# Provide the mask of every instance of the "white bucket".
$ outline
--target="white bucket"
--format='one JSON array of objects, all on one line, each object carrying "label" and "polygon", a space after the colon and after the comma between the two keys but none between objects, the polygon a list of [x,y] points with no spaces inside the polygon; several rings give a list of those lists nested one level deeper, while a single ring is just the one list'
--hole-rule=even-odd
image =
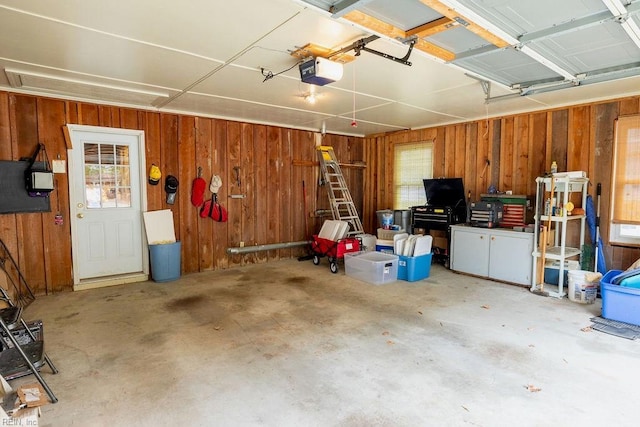
[{"label": "white bucket", "polygon": [[586,304],[591,304],[595,302],[599,283],[597,282],[591,282],[587,280],[586,275],[592,272],[580,270],[570,270],[568,273],[568,295],[570,300],[576,302]]},{"label": "white bucket", "polygon": [[370,251],[375,251],[376,247],[376,243],[377,239],[376,236],[369,234],[363,234],[359,236],[357,236],[361,238],[364,248],[362,250],[369,252]]}]

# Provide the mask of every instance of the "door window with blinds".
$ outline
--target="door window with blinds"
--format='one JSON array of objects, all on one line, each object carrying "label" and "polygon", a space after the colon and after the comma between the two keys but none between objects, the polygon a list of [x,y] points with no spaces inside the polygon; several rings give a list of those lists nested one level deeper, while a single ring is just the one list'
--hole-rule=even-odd
[{"label": "door window with blinds", "polygon": [[131,208],[131,192],[129,147],[125,145],[98,143],[84,143],[84,166],[86,206],[90,209],[109,208]]},{"label": "door window with blinds", "polygon": [[610,231],[610,242],[614,243],[640,246],[640,115],[618,117],[616,121],[615,132],[615,139],[612,174],[612,193]]},{"label": "door window with blinds", "polygon": [[422,205],[426,204],[426,198],[423,180],[433,178],[433,141],[422,142],[395,144],[394,149],[394,209],[407,209],[413,206]]}]

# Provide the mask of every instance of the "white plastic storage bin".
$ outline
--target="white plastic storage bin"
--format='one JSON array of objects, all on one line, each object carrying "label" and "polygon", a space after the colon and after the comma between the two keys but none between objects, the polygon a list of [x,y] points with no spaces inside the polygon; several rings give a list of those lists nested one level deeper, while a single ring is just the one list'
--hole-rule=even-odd
[{"label": "white plastic storage bin", "polygon": [[379,252],[361,252],[357,253],[344,253],[345,272],[347,276],[376,285],[386,284],[397,280],[398,268],[398,256],[391,254]]}]

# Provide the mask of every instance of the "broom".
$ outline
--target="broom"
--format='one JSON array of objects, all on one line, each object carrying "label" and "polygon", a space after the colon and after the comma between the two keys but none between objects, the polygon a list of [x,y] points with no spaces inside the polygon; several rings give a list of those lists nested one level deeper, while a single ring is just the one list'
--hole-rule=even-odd
[{"label": "broom", "polygon": [[545,281],[544,277],[546,252],[547,240],[547,227],[542,225],[542,230],[540,236],[539,242],[540,250],[540,257],[538,269],[539,284],[539,288],[532,290],[532,293],[543,296],[549,296],[548,292],[544,290]]},{"label": "broom", "polygon": [[[550,230],[551,224],[552,209],[551,202],[553,198],[555,190],[555,180],[553,174],[551,177],[551,190],[550,197],[549,212],[546,212],[548,218],[547,225],[543,225],[539,241],[540,251],[540,259],[538,268],[539,274],[538,273],[539,281],[539,288],[531,291],[538,295],[549,297],[549,293],[544,290],[545,283],[544,274],[546,258],[546,249],[548,237],[548,230]],[[544,181],[541,185],[545,186]]]}]

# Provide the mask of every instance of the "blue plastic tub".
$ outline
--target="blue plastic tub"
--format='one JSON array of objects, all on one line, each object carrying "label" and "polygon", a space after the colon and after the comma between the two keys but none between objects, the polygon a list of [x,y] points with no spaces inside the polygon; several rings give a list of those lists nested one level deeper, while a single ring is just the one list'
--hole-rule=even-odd
[{"label": "blue plastic tub", "polygon": [[611,284],[611,280],[623,271],[619,270],[611,270],[603,276],[600,282],[601,287],[602,305],[602,317],[608,319],[622,322],[640,326],[640,289]]},{"label": "blue plastic tub", "polygon": [[432,258],[432,254],[425,254],[420,256],[415,257],[399,256],[398,267],[398,274],[397,276],[398,280],[405,280],[411,282],[421,280],[429,277]]},{"label": "blue plastic tub", "polygon": [[181,272],[181,241],[174,242],[176,243],[156,244],[150,244],[149,247],[150,255],[151,273],[152,279],[156,282],[167,282],[179,279],[180,278]]}]

